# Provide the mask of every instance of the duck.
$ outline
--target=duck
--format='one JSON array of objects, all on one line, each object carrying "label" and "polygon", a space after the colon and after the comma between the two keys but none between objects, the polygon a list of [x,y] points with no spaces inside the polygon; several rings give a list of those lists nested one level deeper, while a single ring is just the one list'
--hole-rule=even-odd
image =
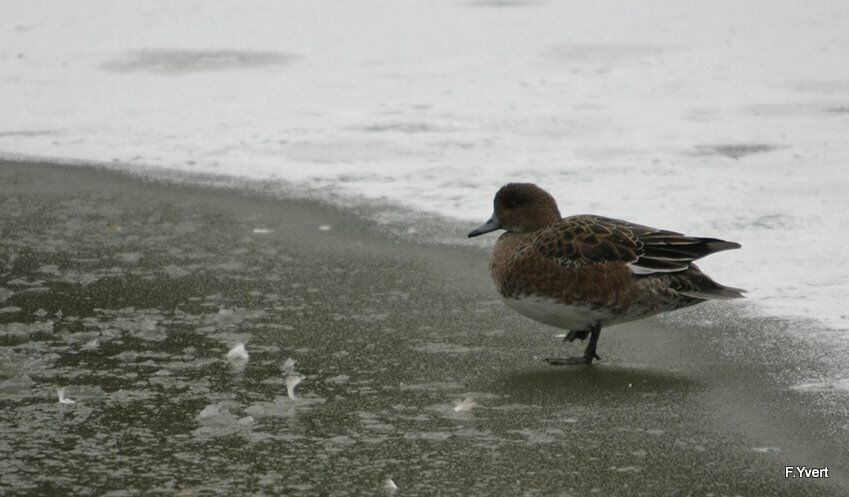
[{"label": "duck", "polygon": [[544,359],[551,365],[592,364],[593,360],[600,360],[597,350],[601,329],[710,301],[743,298],[745,290],[719,284],[701,271],[693,262],[716,252],[742,248],[739,243],[719,239],[689,236],[673,231],[646,226],[622,220],[587,214],[562,217],[555,198],[537,185],[530,183],[510,183],[500,188],[494,198],[494,213],[486,222],[467,234],[470,238],[503,229],[492,250],[489,266],[490,277],[507,306],[522,315],[541,323],[565,330],[564,341],[589,340],[582,356]]}]

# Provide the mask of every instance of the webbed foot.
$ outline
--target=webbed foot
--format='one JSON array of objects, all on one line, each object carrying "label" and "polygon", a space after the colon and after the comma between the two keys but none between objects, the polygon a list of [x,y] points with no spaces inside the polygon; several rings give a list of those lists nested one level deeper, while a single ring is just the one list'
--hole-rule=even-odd
[{"label": "webbed foot", "polygon": [[580,356],[564,358],[547,358],[543,360],[551,365],[557,366],[570,365],[591,364],[594,359],[602,360],[596,353],[591,356]]},{"label": "webbed foot", "polygon": [[589,333],[590,339],[583,355],[579,357],[559,358],[546,358],[545,362],[555,366],[566,365],[591,364],[594,359],[602,360],[596,353],[597,343],[600,335],[601,327],[599,324],[595,324],[588,330],[570,330],[563,340],[568,341],[572,341],[576,339],[585,339]]}]

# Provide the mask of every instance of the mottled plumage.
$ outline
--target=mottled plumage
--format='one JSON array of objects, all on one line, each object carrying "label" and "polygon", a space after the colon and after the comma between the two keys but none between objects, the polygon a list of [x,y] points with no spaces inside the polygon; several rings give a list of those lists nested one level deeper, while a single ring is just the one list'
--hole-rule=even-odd
[{"label": "mottled plumage", "polygon": [[505,229],[493,250],[490,267],[491,275],[497,289],[510,307],[531,318],[550,325],[572,330],[566,339],[584,338],[592,332],[590,345],[582,358],[549,361],[556,364],[589,363],[595,356],[595,346],[601,326],[621,323],[715,299],[742,298],[741,290],[720,285],[699,270],[692,262],[715,252],[741,247],[737,243],[711,238],[700,238],[599,216],[583,215],[561,218],[556,202],[547,192],[533,184],[509,184],[499,190],[495,197],[493,218],[468,236],[475,236],[499,229]]}]

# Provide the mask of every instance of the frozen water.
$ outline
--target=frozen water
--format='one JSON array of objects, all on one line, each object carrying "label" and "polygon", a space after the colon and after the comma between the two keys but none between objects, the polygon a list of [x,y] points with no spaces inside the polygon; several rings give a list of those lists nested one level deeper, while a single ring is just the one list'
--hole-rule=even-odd
[{"label": "frozen water", "polygon": [[[835,328],[849,329],[843,298],[849,288],[849,258],[842,237],[849,229],[847,211],[849,99],[845,1],[789,2],[764,7],[760,2],[642,3],[638,15],[614,1],[584,3],[501,1],[403,3],[384,1],[364,11],[360,5],[329,2],[225,5],[204,11],[203,22],[196,21],[203,2],[122,5],[120,9],[103,0],[66,3],[22,2],[9,5],[4,14],[20,23],[1,30],[0,152],[7,156],[90,162],[152,174],[219,175],[266,181],[346,202],[377,200],[467,222],[469,226],[488,217],[492,193],[505,181],[532,180],[552,190],[565,214],[593,212],[680,231],[741,241],[744,250],[710,257],[703,266],[721,282],[750,289],[750,302],[737,304],[755,313],[813,318]],[[94,284],[101,275],[67,272],[67,281]],[[397,211],[383,210],[377,219],[398,222]],[[177,265],[168,274],[187,276]]]},{"label": "frozen water", "polygon": [[161,50],[144,50],[121,54],[114,59],[103,64],[102,67],[110,71],[121,73],[132,72],[149,72],[167,75],[180,75],[193,72],[236,70],[277,65],[284,65],[290,61],[291,57],[281,53],[238,50],[183,50],[163,49]]},{"label": "frozen water", "polygon": [[[3,486],[18,494],[47,495],[61,487],[71,494],[125,495],[133,489],[163,494],[342,495],[384,492],[385,478],[396,478],[402,495],[577,494],[674,494],[694,486],[714,494],[826,495],[829,489],[814,482],[776,482],[774,468],[807,454],[845,468],[840,434],[845,422],[845,390],[823,382],[845,378],[842,347],[821,347],[775,332],[788,321],[712,316],[709,308],[694,311],[706,328],[677,326],[663,319],[641,323],[607,343],[606,363],[591,369],[551,369],[532,357],[563,346],[520,317],[504,311],[485,286],[485,274],[459,288],[451,270],[483,263],[474,252],[456,250],[457,259],[444,257],[445,247],[419,247],[436,267],[425,270],[406,253],[413,245],[402,241],[393,253],[385,235],[364,229],[361,252],[349,257],[345,246],[300,244],[299,234],[324,242],[336,235],[315,232],[322,221],[350,229],[319,209],[291,213],[256,198],[167,185],[143,185],[112,174],[90,183],[93,172],[68,173],[51,167],[43,177],[11,164],[0,169],[1,208],[0,224],[10,236],[0,237],[2,285],[15,291],[1,306],[21,306],[21,312],[0,315],[0,455]],[[292,399],[283,390],[296,369],[309,373],[307,386]],[[227,347],[250,342],[250,361],[227,361]],[[45,191],[18,194],[18,182],[46,182]],[[270,226],[287,237],[252,236],[252,226]],[[67,277],[69,267],[100,277],[95,283]],[[56,387],[65,386],[76,405],[57,404]],[[173,264],[192,272],[176,280],[162,269]],[[238,256],[245,269],[234,272],[220,266]],[[738,468],[753,468],[738,482],[726,478]],[[106,229],[108,220],[124,226],[119,234]],[[649,468],[676,466],[660,475]],[[484,406],[466,412],[470,399]],[[759,452],[758,448],[781,447],[781,452]],[[815,384],[790,389],[797,381]],[[125,268],[109,277],[116,263]]]},{"label": "frozen water", "polygon": [[415,347],[415,350],[422,352],[435,353],[460,354],[479,351],[483,349],[480,347],[472,347],[448,343],[428,343]]},{"label": "frozen water", "polygon": [[840,391],[849,392],[849,378],[839,378],[835,379],[831,379],[827,381],[817,381],[801,383],[793,385],[791,388],[795,390],[802,391],[820,392],[825,391]]},{"label": "frozen water", "polygon": [[305,411],[316,405],[320,405],[324,403],[324,399],[318,398],[296,398],[277,396],[271,401],[259,401],[252,404],[245,409],[246,413],[254,416],[265,417],[286,417],[293,416],[298,411]]}]

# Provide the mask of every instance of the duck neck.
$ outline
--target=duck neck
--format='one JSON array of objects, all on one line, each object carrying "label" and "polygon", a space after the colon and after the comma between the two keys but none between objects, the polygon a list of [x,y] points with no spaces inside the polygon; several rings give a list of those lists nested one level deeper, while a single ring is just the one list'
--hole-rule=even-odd
[{"label": "duck neck", "polygon": [[558,222],[561,220],[561,216],[556,205],[537,208],[527,216],[521,226],[514,227],[508,231],[519,233],[524,233],[536,231]]}]

